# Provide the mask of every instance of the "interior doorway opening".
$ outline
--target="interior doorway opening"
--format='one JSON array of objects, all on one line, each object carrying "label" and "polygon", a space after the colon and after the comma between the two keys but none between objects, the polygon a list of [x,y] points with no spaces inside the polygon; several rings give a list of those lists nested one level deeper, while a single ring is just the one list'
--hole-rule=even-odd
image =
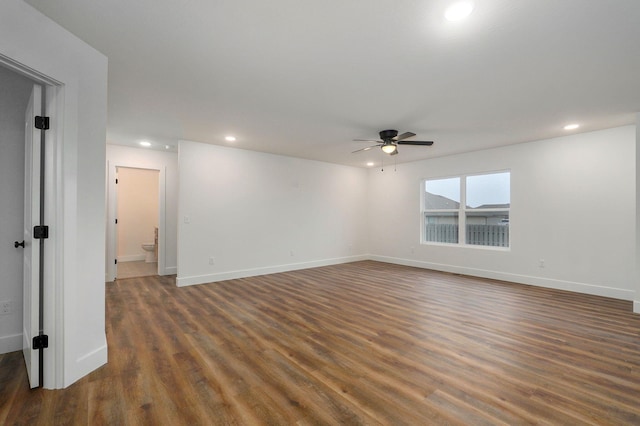
[{"label": "interior doorway opening", "polygon": [[[60,166],[62,136],[61,105],[64,89],[58,82],[5,56],[0,55],[0,94],[4,103],[0,116],[2,183],[0,193],[3,203],[0,215],[4,245],[0,251],[4,278],[0,298],[4,302],[0,327],[0,354],[22,349],[28,374],[30,387],[61,388],[63,369],[62,334],[56,332],[63,329],[62,283],[58,261],[62,259],[60,204],[61,181]],[[31,134],[32,147],[27,149],[26,134]],[[16,127],[13,118],[15,114],[22,115]],[[25,210],[29,198],[29,211]],[[26,95],[27,105],[22,104]],[[37,245],[38,251],[32,251]]]},{"label": "interior doorway opening", "polygon": [[159,275],[159,266],[158,259],[160,239],[158,238],[160,222],[160,170],[118,166],[116,170],[116,268],[116,278],[120,279],[154,275]]}]

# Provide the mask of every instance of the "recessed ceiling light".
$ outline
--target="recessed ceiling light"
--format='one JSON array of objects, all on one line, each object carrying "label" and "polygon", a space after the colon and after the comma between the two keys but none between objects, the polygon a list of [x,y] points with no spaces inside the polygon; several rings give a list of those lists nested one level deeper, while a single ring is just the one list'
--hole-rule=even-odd
[{"label": "recessed ceiling light", "polygon": [[373,166],[374,166],[374,162],[367,162],[366,165],[370,167]]},{"label": "recessed ceiling light", "polygon": [[447,8],[444,15],[446,19],[453,22],[462,20],[471,14],[473,10],[473,2],[469,1],[461,1],[453,4]]},{"label": "recessed ceiling light", "polygon": [[170,145],[165,145],[165,149],[167,150],[170,149]]},{"label": "recessed ceiling light", "polygon": [[564,130],[574,130],[580,127],[580,125],[578,124],[569,124],[565,126],[564,125]]},{"label": "recessed ceiling light", "polygon": [[229,142],[233,142],[237,140],[236,139],[234,136],[227,136],[226,135],[225,140]]},{"label": "recessed ceiling light", "polygon": [[147,141],[141,141],[139,144],[142,146],[146,147],[150,147],[151,145],[151,143]]}]

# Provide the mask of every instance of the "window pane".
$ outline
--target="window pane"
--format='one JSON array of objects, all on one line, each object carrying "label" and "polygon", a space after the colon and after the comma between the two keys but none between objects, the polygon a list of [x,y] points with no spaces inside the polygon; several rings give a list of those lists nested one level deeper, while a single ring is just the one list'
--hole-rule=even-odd
[{"label": "window pane", "polygon": [[466,213],[466,244],[502,247],[509,247],[509,212],[474,211]]},{"label": "window pane", "polygon": [[433,180],[427,180],[425,183],[425,209],[429,210],[458,209],[460,206],[460,178],[454,178]]},{"label": "window pane", "polygon": [[441,213],[425,213],[425,241],[429,242],[452,243],[458,243],[458,212],[443,212]]},{"label": "window pane", "polygon": [[466,204],[467,208],[477,209],[492,208],[510,208],[510,172],[470,176],[466,177]]}]

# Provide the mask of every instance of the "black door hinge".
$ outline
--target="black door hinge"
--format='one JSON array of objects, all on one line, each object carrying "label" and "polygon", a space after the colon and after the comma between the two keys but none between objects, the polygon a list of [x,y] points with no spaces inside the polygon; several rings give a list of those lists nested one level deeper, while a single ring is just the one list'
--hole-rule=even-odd
[{"label": "black door hinge", "polygon": [[115,222],[116,225],[118,223],[118,219],[116,217]]},{"label": "black door hinge", "polygon": [[48,226],[42,225],[38,226],[34,226],[33,234],[33,238],[36,239],[47,239],[49,236],[49,231]]},{"label": "black door hinge", "polygon": [[115,259],[114,262],[114,264],[117,264],[117,259]]},{"label": "black door hinge", "polygon": [[47,130],[50,128],[49,121],[49,117],[44,116],[35,116],[35,128],[38,129],[43,130]]},{"label": "black door hinge", "polygon": [[48,335],[39,335],[33,337],[33,350],[43,349],[48,348]]},{"label": "black door hinge", "polygon": [[115,182],[117,184],[118,184],[118,180],[116,177]]}]

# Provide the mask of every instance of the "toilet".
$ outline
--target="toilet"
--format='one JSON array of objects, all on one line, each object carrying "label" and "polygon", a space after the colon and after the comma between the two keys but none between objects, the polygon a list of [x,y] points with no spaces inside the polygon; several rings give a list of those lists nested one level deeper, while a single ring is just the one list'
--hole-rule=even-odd
[{"label": "toilet", "polygon": [[142,246],[143,250],[145,250],[145,263],[152,263],[156,261],[155,256],[155,244],[153,243],[143,243]]},{"label": "toilet", "polygon": [[157,262],[158,252],[157,253],[158,243],[158,229],[156,226],[154,229],[154,243],[143,243],[141,246],[145,252],[145,263],[150,263]]}]

